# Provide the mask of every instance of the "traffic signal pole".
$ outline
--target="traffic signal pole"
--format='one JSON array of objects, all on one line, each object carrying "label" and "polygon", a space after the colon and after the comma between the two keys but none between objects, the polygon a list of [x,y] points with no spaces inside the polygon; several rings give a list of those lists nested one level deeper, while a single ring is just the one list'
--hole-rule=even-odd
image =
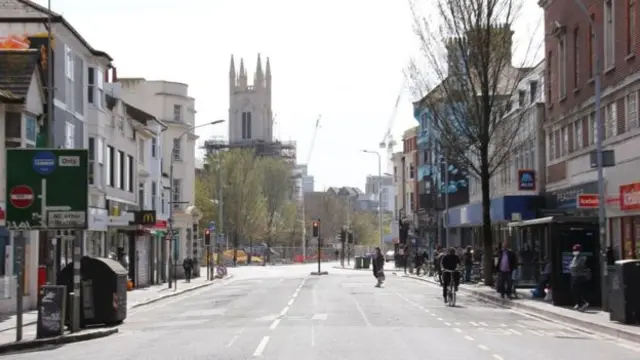
[{"label": "traffic signal pole", "polygon": [[321,259],[322,245],[320,229],[320,219],[312,221],[312,236],[316,239],[317,243],[317,271],[311,273],[311,275],[317,275],[319,276],[324,275],[328,275],[328,271],[321,271]]}]

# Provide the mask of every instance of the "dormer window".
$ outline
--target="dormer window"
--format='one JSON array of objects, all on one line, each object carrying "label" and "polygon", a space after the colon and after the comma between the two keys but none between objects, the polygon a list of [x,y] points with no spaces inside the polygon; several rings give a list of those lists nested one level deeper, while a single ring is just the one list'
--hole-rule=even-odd
[{"label": "dormer window", "polygon": [[525,104],[526,92],[523,90],[519,90],[518,95],[518,104],[519,108],[523,108]]}]

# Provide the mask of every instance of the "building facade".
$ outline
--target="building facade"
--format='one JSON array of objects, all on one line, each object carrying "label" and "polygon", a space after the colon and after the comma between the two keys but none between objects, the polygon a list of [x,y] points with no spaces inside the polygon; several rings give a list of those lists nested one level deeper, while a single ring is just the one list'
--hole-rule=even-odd
[{"label": "building facade", "polygon": [[[125,101],[150,114],[166,126],[154,143],[153,139],[145,140],[145,151],[157,150],[153,172],[158,172],[157,166],[159,162],[162,179],[156,183],[157,189],[154,196],[153,189],[146,199],[156,198],[156,206],[162,207],[166,204],[173,207],[173,219],[174,239],[171,243],[171,248],[164,251],[179,265],[186,256],[197,256],[199,252],[198,232],[193,230],[201,213],[194,207],[195,199],[194,189],[195,173],[195,149],[197,137],[191,128],[195,127],[195,99],[188,95],[188,85],[169,81],[150,81],[139,78],[128,79],[118,79]],[[170,167],[173,162],[173,184],[169,184]],[[184,276],[182,267],[176,269],[178,276]],[[169,187],[173,186],[173,198],[169,198]],[[146,189],[149,183],[138,185]]]},{"label": "building facade", "polygon": [[[43,108],[45,100],[41,75],[40,50],[0,50],[0,124],[0,153],[5,154],[5,150],[11,148],[32,148],[38,145],[40,135],[39,128],[42,124]],[[18,294],[16,293],[17,273],[15,254],[16,245],[14,237],[10,235],[5,223],[6,195],[6,170],[7,166],[5,156],[0,156],[0,314],[15,311]],[[25,286],[23,295],[23,303],[26,309],[32,309],[37,307],[39,251],[41,244],[38,231],[26,231],[24,250],[24,274]]]},{"label": "building facade", "polygon": [[376,200],[376,205],[378,202],[378,192],[380,187],[380,183],[382,183],[381,206],[383,212],[394,213],[395,189],[395,184],[394,186],[393,176],[387,175],[383,175],[382,177],[370,175],[366,177],[365,188],[365,194],[374,195]]},{"label": "building facade", "polygon": [[[541,0],[540,4],[545,13],[545,40],[546,62],[545,78],[546,116],[545,123],[547,163],[547,205],[561,208],[566,212],[575,212],[578,207],[578,195],[597,197],[597,175],[591,159],[594,153],[597,133],[595,118],[595,99],[596,53],[601,61],[601,116],[604,126],[604,150],[613,150],[615,166],[604,168],[606,195],[606,216],[609,220],[608,243],[613,246],[620,258],[637,258],[640,254],[640,225],[640,220],[637,203],[639,185],[633,182],[640,177],[640,117],[640,23],[638,2],[618,1],[586,1],[588,14],[583,13],[573,1]],[[590,15],[596,25],[594,30],[590,25]],[[599,42],[592,41],[592,30]],[[595,211],[597,200],[591,207]]]}]

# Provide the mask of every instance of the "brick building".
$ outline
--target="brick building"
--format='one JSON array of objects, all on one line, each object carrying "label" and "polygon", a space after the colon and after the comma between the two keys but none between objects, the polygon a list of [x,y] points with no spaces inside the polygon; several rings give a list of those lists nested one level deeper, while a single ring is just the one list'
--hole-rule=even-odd
[{"label": "brick building", "polygon": [[[570,212],[577,208],[577,194],[597,194],[596,171],[591,165],[590,154],[595,148],[596,131],[595,120],[595,92],[594,81],[597,52],[601,61],[602,75],[602,95],[601,114],[605,129],[604,150],[614,150],[616,166],[605,169],[605,177],[607,198],[606,215],[609,220],[609,241],[624,256],[635,256],[640,245],[640,184],[635,185],[633,181],[640,181],[640,62],[640,0],[582,0],[588,13],[584,12],[575,1],[561,0],[542,0],[538,2],[545,12],[545,32],[546,72],[545,76],[546,110],[545,128],[547,161],[547,207],[561,209]],[[591,35],[594,28],[595,23],[595,38]]]}]

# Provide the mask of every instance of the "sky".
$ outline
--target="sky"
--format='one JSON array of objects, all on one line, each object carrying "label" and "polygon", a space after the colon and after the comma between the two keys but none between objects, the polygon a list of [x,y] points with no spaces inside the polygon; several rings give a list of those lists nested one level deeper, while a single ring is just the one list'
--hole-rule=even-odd
[{"label": "sky", "polygon": [[[112,56],[120,77],[141,77],[151,80],[166,80],[188,83],[190,93],[196,100],[196,124],[227,118],[229,103],[229,64],[232,53],[237,63],[242,56],[252,79],[258,53],[271,59],[273,83],[273,111],[276,117],[273,135],[282,140],[296,140],[298,163],[309,163],[309,173],[315,177],[315,191],[322,191],[330,186],[356,186],[364,189],[366,175],[378,173],[377,157],[361,150],[381,151],[383,172],[387,172],[386,150],[378,147],[390,125],[398,146],[393,150],[402,151],[400,137],[405,130],[417,124],[412,114],[412,96],[408,90],[403,72],[411,59],[419,54],[419,45],[412,30],[412,18],[407,0],[173,0],[52,0],[52,9],[65,17],[94,48],[105,51]],[[542,10],[532,1],[527,1],[523,11],[522,27],[516,29],[516,37],[531,34],[531,23],[541,27]],[[196,129],[200,144],[212,136],[228,136],[227,124]],[[311,140],[317,116],[322,116],[313,149]],[[398,94],[402,94],[399,106],[395,107]],[[42,5],[47,6],[47,0],[36,0]]]}]

